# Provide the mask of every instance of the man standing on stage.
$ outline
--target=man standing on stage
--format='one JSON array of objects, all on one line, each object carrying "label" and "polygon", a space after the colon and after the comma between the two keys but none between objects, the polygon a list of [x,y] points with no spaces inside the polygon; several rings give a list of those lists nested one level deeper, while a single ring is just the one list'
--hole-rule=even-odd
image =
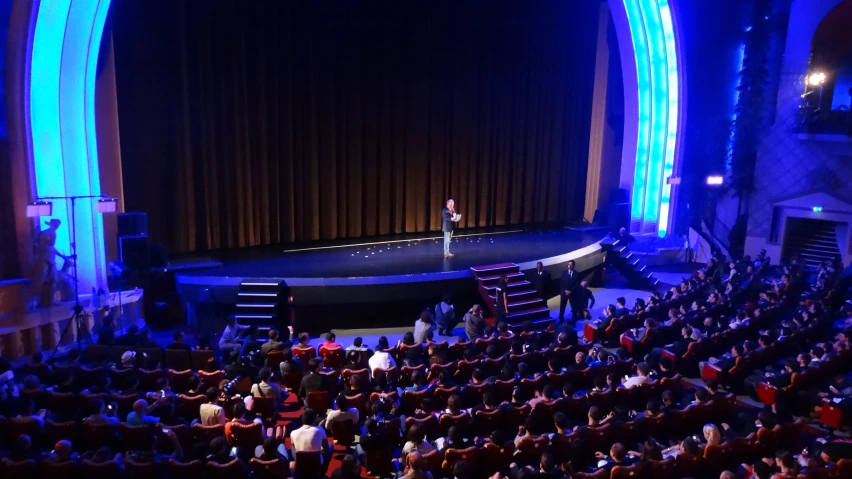
[{"label": "man standing on stage", "polygon": [[543,263],[539,261],[536,264],[536,268],[531,282],[538,296],[547,303],[549,295],[549,291],[551,288],[551,274],[543,268]]},{"label": "man standing on stage", "polygon": [[571,259],[567,265],[567,269],[563,271],[560,282],[560,311],[557,325],[565,321],[564,317],[566,306],[570,301],[572,313],[572,321],[576,321],[583,315],[577,304],[577,298],[574,297],[581,282],[580,275],[575,270],[575,262]]},{"label": "man standing on stage", "polygon": [[442,229],[444,236],[444,257],[447,258],[454,256],[450,251],[450,244],[454,227],[453,223],[457,222],[461,219],[461,215],[456,214],[454,207],[454,201],[450,199],[446,202],[446,206],[442,211]]}]

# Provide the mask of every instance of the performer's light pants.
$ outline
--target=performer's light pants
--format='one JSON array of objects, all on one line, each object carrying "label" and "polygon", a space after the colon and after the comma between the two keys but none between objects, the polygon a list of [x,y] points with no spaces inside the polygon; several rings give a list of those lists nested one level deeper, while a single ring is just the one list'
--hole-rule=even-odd
[{"label": "performer's light pants", "polygon": [[444,253],[445,255],[450,253],[450,244],[452,236],[452,232],[444,232],[444,240],[443,244],[444,248]]}]

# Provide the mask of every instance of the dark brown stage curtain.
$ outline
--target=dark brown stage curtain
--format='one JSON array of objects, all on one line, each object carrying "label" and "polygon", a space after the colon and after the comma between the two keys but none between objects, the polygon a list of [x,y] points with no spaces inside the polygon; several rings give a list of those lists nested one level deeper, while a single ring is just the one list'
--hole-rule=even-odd
[{"label": "dark brown stage curtain", "polygon": [[110,21],[115,39],[124,190],[127,211],[148,211],[150,232],[174,253],[315,240],[324,240],[440,230],[440,209],[451,196],[463,215],[462,228],[563,222],[580,218],[583,214],[596,32],[599,0],[484,1],[480,0],[399,1],[123,0],[114,3]]},{"label": "dark brown stage curtain", "polygon": [[8,138],[1,138],[0,143],[0,246],[0,280],[18,278],[21,273],[19,262],[16,220],[16,213],[13,206],[13,178]]}]

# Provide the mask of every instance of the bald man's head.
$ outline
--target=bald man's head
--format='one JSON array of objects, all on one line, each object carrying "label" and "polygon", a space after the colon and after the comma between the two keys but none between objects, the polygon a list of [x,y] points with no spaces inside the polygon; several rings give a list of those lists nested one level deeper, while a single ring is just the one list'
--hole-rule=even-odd
[{"label": "bald man's head", "polygon": [[60,440],[55,444],[54,449],[55,454],[59,458],[65,459],[70,457],[73,451],[72,443],[68,440]]},{"label": "bald man's head", "polygon": [[411,469],[416,471],[421,470],[424,466],[424,461],[420,453],[415,451],[408,454],[407,459],[408,464]]},{"label": "bald man's head", "polygon": [[143,399],[139,399],[133,403],[133,411],[140,415],[146,414],[147,412],[148,406],[147,401]]}]

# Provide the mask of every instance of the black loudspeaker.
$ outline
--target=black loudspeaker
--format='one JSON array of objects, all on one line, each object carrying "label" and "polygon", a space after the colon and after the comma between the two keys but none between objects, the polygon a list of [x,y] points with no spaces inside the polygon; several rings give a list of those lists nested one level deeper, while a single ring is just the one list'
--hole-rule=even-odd
[{"label": "black loudspeaker", "polygon": [[608,218],[608,224],[612,231],[616,232],[623,226],[629,230],[630,216],[630,203],[613,203],[609,205]]},{"label": "black loudspeaker", "polygon": [[117,235],[119,238],[127,236],[137,236],[148,235],[147,222],[147,214],[143,212],[131,212],[129,213],[122,213],[117,215]]},{"label": "black loudspeaker", "polygon": [[128,269],[139,271],[144,271],[150,269],[151,265],[149,245],[149,238],[145,235],[137,236],[124,236],[119,238],[120,260]]},{"label": "black loudspeaker", "polygon": [[608,226],[608,219],[607,210],[603,208],[598,208],[595,212],[592,224],[598,226]]},{"label": "black loudspeaker", "polygon": [[614,188],[611,192],[610,201],[608,202],[612,204],[615,203],[629,203],[630,199],[629,198],[629,193],[627,189],[621,188]]}]

